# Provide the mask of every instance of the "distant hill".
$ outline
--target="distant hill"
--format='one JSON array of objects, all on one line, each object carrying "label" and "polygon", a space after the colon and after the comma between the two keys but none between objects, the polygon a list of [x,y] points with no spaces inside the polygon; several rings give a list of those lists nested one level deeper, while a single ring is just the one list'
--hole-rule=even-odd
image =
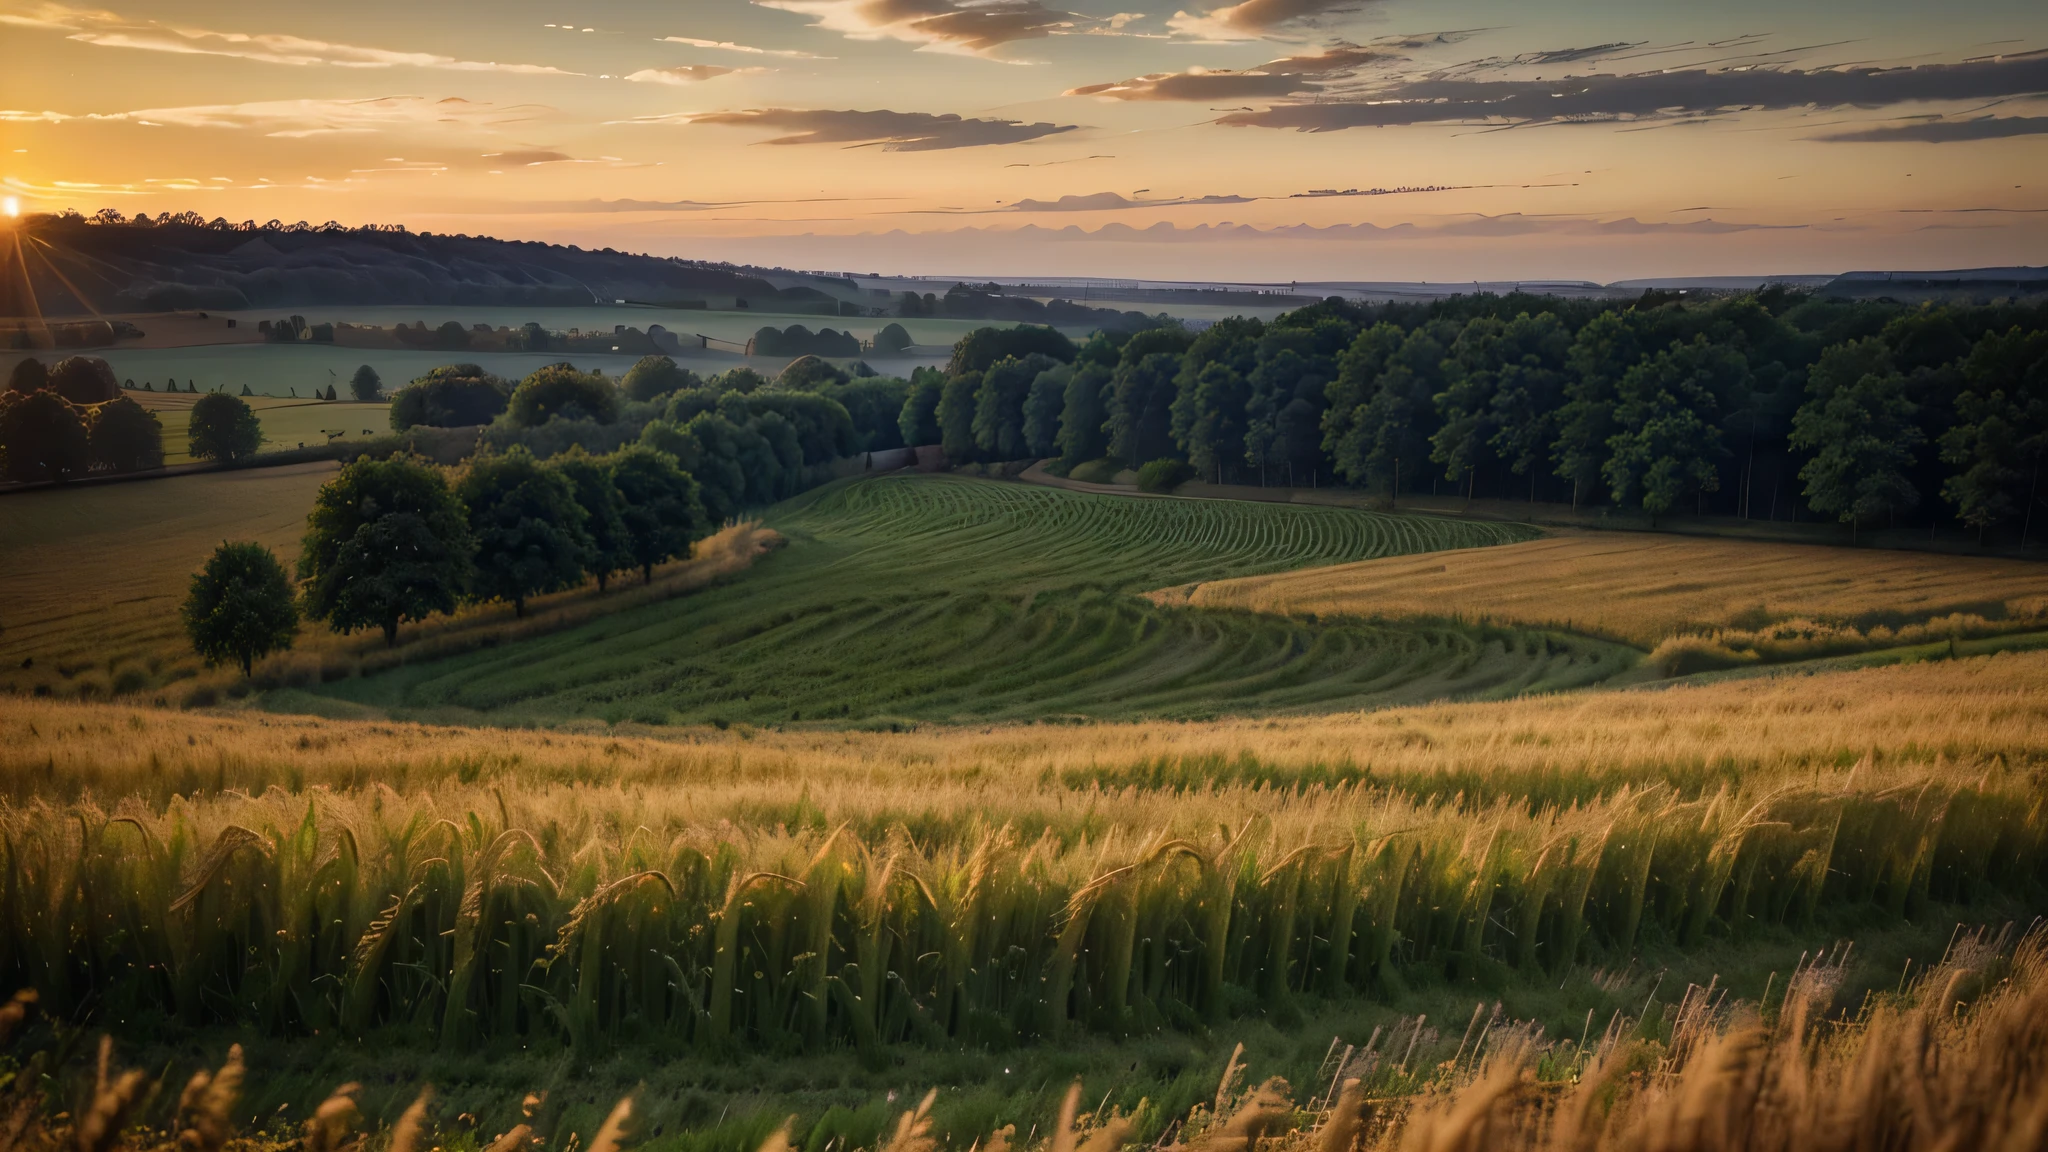
[{"label": "distant hill", "polygon": [[1981,302],[2010,297],[2030,297],[2048,294],[2048,267],[2003,267],[1934,271],[1852,271],[1832,279],[1822,290],[1823,295],[1856,299],[1891,299],[1900,301],[1941,300]]},{"label": "distant hill", "polygon": [[812,287],[778,288],[751,269],[541,243],[410,232],[398,229],[208,224],[189,214],[146,223],[105,221],[72,215],[31,217],[22,223],[40,259],[28,262],[34,301],[24,298],[17,276],[0,286],[0,315],[63,315],[196,309],[227,310],[380,304],[572,306],[623,300],[671,306],[800,305],[799,311],[841,312],[841,301]]}]

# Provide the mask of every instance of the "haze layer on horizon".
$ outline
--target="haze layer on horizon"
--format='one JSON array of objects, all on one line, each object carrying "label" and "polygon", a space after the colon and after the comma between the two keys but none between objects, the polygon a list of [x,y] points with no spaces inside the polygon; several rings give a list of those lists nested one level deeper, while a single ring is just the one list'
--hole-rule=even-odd
[{"label": "haze layer on horizon", "polygon": [[1425,0],[702,0],[679,3],[389,3],[252,8],[219,0],[110,0],[113,6],[0,0],[0,184],[26,210],[195,211],[211,219],[378,223],[703,258],[895,274],[1088,275],[1269,281],[1617,278],[2048,263],[2048,9],[2035,0],[1911,3]]}]

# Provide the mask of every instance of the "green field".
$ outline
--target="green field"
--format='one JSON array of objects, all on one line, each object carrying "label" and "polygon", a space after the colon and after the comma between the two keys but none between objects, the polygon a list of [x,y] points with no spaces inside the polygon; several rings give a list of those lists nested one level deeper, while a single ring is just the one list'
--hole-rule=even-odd
[{"label": "green field", "polygon": [[[1632,666],[1636,655],[1619,646],[1542,631],[1487,630],[1427,622],[1321,624],[1283,617],[1158,607],[1134,594],[1150,588],[1371,557],[1511,542],[1530,537],[1528,528],[1334,509],[1191,500],[1140,500],[962,478],[905,475],[841,483],[778,507],[766,518],[791,544],[732,585],[671,604],[630,612],[522,645],[327,685],[325,695],[400,716],[499,723],[557,723],[579,718],[652,723],[855,723],[1079,717],[1194,717],[1315,711],[1564,688],[1602,680]],[[328,708],[294,692],[273,702],[281,708]]]}]

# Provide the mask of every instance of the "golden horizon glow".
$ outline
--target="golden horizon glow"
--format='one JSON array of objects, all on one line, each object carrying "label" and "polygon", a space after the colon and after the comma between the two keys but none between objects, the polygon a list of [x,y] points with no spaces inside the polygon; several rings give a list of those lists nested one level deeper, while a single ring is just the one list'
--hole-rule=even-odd
[{"label": "golden horizon glow", "polygon": [[156,0],[103,10],[49,0],[0,0],[10,65],[0,75],[0,189],[24,211],[195,211],[208,218],[387,224],[744,262],[901,273],[1076,274],[1232,280],[1581,278],[2048,264],[2048,9],[2018,0],[1990,0],[1940,12],[1882,0],[1848,18],[1822,0],[1744,1],[1687,11],[1573,0],[1534,12],[1505,0],[1310,0],[1263,6],[1144,0],[922,0],[917,10],[845,0],[710,0],[684,7],[592,2],[568,25],[469,4],[404,9],[381,0],[278,17],[218,0]]}]

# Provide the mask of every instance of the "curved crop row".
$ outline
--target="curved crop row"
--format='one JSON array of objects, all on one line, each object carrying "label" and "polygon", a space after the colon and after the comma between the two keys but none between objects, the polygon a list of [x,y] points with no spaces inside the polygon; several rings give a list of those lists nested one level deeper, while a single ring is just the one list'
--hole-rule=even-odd
[{"label": "curved crop row", "polygon": [[583,716],[657,723],[1027,719],[1044,716],[1179,717],[1337,709],[1576,687],[1620,673],[1636,658],[1623,647],[1559,634],[1482,629],[1426,622],[1324,621],[1158,606],[1133,594],[1151,588],[1430,549],[1476,547],[1528,538],[1528,529],[1343,509],[1224,501],[1131,499],[949,477],[891,476],[837,486],[783,508],[770,520],[792,543],[735,583],[698,596],[617,614],[583,628],[326,689],[401,712],[543,721]]}]

